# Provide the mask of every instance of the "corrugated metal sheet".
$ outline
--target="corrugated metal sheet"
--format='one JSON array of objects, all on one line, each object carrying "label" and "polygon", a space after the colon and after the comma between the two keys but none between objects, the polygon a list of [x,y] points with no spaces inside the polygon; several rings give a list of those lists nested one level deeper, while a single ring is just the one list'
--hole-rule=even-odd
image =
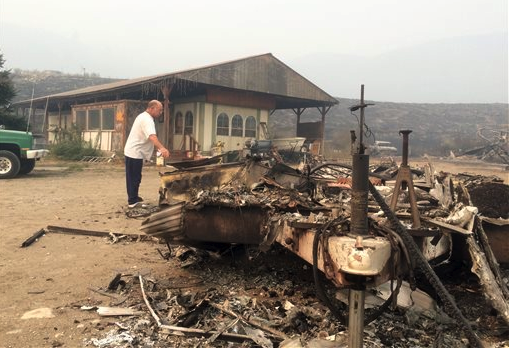
[{"label": "corrugated metal sheet", "polygon": [[169,240],[180,240],[184,237],[183,222],[183,212],[184,202],[179,202],[171,205],[170,207],[152,215],[142,222],[140,229],[143,232],[148,235],[159,237],[165,236],[164,237]]}]

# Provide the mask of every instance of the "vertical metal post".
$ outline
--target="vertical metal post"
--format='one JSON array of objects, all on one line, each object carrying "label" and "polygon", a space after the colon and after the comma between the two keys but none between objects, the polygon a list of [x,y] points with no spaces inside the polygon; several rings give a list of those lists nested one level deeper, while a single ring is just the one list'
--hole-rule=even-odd
[{"label": "vertical metal post", "polygon": [[409,150],[408,152],[409,144],[409,134],[413,131],[411,130],[400,130],[399,133],[402,134],[403,138],[402,158],[402,166],[408,166],[408,156]]},{"label": "vertical metal post", "polygon": [[363,347],[364,316],[365,290],[364,285],[358,289],[351,288],[349,291],[349,318],[348,331],[349,335],[348,340],[348,348],[359,348]]},{"label": "vertical metal post", "polygon": [[[369,156],[365,154],[365,147],[363,143],[364,113],[364,108],[367,106],[364,101],[364,85],[361,85],[361,95],[360,104],[351,108],[351,111],[360,108],[359,133],[359,141],[357,151],[352,154],[352,180],[351,203],[351,229],[349,235],[357,237],[363,237],[368,235],[368,206]],[[362,278],[357,280],[354,285],[349,291],[349,304],[348,347],[353,348],[359,348],[363,346],[364,316],[365,290],[365,280]],[[351,142],[355,142],[355,135],[351,131]]]},{"label": "vertical metal post", "polygon": [[350,236],[368,236],[368,190],[369,156],[365,154],[353,154],[352,161],[353,172],[352,175],[351,206],[351,225]]}]

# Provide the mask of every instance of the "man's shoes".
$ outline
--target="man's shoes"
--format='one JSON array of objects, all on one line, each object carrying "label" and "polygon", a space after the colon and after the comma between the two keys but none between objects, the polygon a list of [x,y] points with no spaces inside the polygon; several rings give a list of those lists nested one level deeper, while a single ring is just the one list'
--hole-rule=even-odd
[{"label": "man's shoes", "polygon": [[132,204],[128,204],[128,208],[132,209],[133,208],[145,208],[149,207],[149,205],[144,203],[143,204],[143,200],[144,199],[140,200],[141,198],[139,197],[137,202]]}]

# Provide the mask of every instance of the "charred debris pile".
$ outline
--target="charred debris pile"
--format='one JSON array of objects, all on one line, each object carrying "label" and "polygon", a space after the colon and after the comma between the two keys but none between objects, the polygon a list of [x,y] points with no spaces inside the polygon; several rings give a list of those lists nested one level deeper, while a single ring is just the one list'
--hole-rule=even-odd
[{"label": "charred debris pile", "polygon": [[268,159],[250,158],[239,162],[192,167],[161,173],[160,210],[143,221],[140,230],[167,243],[168,251],[160,255],[185,272],[178,278],[157,280],[150,276],[118,276],[124,283],[107,287],[122,301],[124,309],[143,311],[144,316],[130,314],[103,338],[94,338],[88,343],[95,346],[192,347],[302,347],[348,346],[349,291],[363,289],[364,309],[361,320],[364,336],[362,345],[370,347],[423,347],[508,346],[508,276],[508,246],[494,245],[498,235],[504,234],[508,243],[508,187],[500,179],[467,174],[437,173],[430,163],[422,168],[409,169],[413,180],[405,186],[399,179],[400,168],[393,160],[370,165],[368,177],[370,192],[366,206],[369,235],[360,237],[352,235],[353,183],[353,165],[314,160],[296,168],[272,158]]},{"label": "charred debris pile", "polygon": [[[367,295],[375,294],[383,298],[374,311],[367,309],[374,305],[366,304],[365,332],[372,333],[363,340],[367,346],[437,346],[478,345],[508,332],[508,278],[502,276],[501,268],[507,268],[508,246],[494,246],[490,241],[503,233],[508,240],[508,187],[498,178],[464,174],[437,173],[432,164],[411,169],[413,192],[399,182],[400,167],[392,161],[370,165],[369,179],[371,190],[367,205],[370,236],[358,239],[351,236],[352,165],[332,162],[316,162],[297,169],[273,158],[267,161],[252,158],[242,162],[183,169],[161,174],[160,202],[162,210],[142,222],[141,230],[149,235],[161,238],[171,245],[186,246],[202,256],[209,250],[216,255],[239,245],[251,251],[250,261],[263,259],[283,249],[289,258],[298,256],[309,264],[314,278],[313,297],[292,301],[289,289],[252,285],[247,287],[262,288],[266,297],[276,296],[275,302],[258,309],[257,300],[260,292],[251,293],[249,306],[235,308],[240,315],[258,310],[256,317],[265,325],[256,336],[245,326],[258,328],[241,316],[235,324],[243,324],[243,330],[224,322],[214,330],[230,333],[225,327],[249,336],[258,346],[286,345],[286,341],[299,340],[293,346],[314,340],[346,341],[348,302],[342,292],[360,284],[368,290]],[[463,296],[452,297],[446,289],[451,281],[441,279],[452,270],[471,277],[479,293],[476,304],[469,302],[460,308],[455,299],[464,300]],[[385,326],[385,320],[395,321],[395,311],[405,318],[399,331],[408,332],[413,339],[406,342],[396,342],[371,326]],[[398,295],[413,294],[417,292],[422,292],[430,302],[417,311],[415,306],[401,306]],[[309,332],[294,328],[284,321],[295,323],[288,303],[301,308],[299,313],[313,329]],[[220,309],[208,302],[219,294],[215,292],[194,303],[193,308]],[[432,314],[434,326],[425,329],[409,318],[410,314],[422,318]],[[484,318],[492,325],[491,335],[485,337],[473,323]],[[299,279],[289,283],[286,277],[271,282],[292,285],[292,289],[301,288]],[[240,300],[222,296],[215,304],[226,303],[227,309]],[[444,328],[458,328],[457,335],[444,337]],[[415,248],[402,236],[402,228],[413,239]],[[253,280],[269,277],[262,270]],[[204,326],[198,318],[193,328]],[[272,266],[280,271],[286,267]],[[268,309],[282,313],[273,314]]]}]

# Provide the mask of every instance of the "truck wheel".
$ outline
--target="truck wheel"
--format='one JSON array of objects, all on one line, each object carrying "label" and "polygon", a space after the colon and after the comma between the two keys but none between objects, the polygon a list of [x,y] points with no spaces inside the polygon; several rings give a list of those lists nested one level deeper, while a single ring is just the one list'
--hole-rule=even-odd
[{"label": "truck wheel", "polygon": [[21,159],[19,174],[22,175],[30,173],[34,168],[35,166],[36,160],[34,159]]},{"label": "truck wheel", "polygon": [[9,151],[5,150],[0,150],[0,179],[4,179],[11,178],[15,177],[18,173],[20,169],[20,161],[18,157],[13,153]]}]

